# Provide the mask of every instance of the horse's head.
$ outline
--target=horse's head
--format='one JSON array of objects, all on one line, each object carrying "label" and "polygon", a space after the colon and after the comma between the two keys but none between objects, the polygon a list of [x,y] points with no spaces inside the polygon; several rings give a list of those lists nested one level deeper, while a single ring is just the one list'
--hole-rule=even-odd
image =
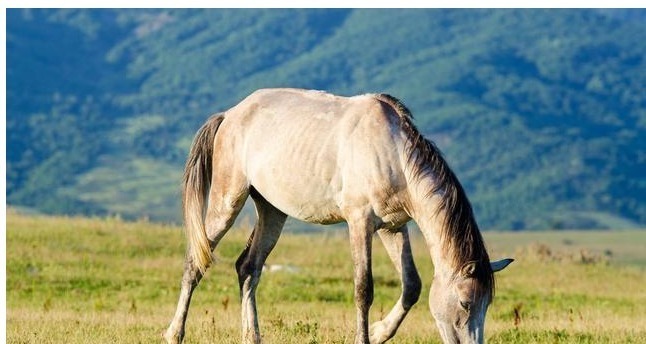
[{"label": "horse's head", "polygon": [[505,259],[490,263],[490,269],[477,262],[469,262],[462,266],[457,273],[449,274],[436,274],[431,288],[429,301],[432,314],[435,319],[444,343],[483,343],[484,324],[487,308],[492,300],[493,290],[493,278],[492,273],[503,269],[513,261],[513,259]]}]

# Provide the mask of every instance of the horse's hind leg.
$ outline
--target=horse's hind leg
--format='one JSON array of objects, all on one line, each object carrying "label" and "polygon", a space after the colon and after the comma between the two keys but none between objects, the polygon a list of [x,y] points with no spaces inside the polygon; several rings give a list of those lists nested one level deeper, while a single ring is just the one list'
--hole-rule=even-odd
[{"label": "horse's hind leg", "polygon": [[[212,188],[209,196],[209,204],[205,221],[205,225],[210,245],[212,251],[230,228],[239,212],[242,208],[248,195],[248,187],[243,183],[230,184],[222,187],[216,187]],[[181,343],[184,336],[185,324],[192,294],[202,277],[202,274],[193,262],[190,254],[187,253],[185,260],[180,295],[175,314],[168,328],[163,336],[167,343],[176,344]]]},{"label": "horse's hind leg", "polygon": [[251,195],[254,200],[258,217],[254,230],[248,242],[247,246],[238,259],[236,263],[236,268],[238,275],[240,289],[242,316],[242,343],[259,343],[261,340],[258,321],[255,294],[265,260],[275,246],[281,233],[284,224],[286,219],[286,215],[269,203],[260,195],[256,192],[252,190]]},{"label": "horse's hind leg", "polygon": [[410,245],[407,227],[404,226],[394,231],[383,229],[379,230],[378,233],[391,259],[401,276],[402,288],[402,293],[399,299],[393,308],[384,319],[371,325],[370,333],[370,341],[372,344],[385,342],[393,336],[411,307],[419,298],[421,290],[421,281],[415,266]]},{"label": "horse's hind leg", "polygon": [[163,336],[167,343],[172,344],[177,344],[181,343],[184,336],[185,323],[191,298],[194,289],[198,284],[202,277],[201,273],[193,263],[192,259],[188,253],[185,259],[183,276],[181,283],[181,288],[179,300],[177,306],[176,312],[171,323]]}]

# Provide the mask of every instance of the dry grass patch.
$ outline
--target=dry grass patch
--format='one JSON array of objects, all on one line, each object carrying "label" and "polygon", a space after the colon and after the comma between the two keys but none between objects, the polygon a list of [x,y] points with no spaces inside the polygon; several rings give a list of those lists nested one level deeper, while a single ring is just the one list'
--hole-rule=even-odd
[{"label": "dry grass patch", "polygon": [[[161,333],[171,319],[177,301],[184,249],[184,237],[179,228],[141,222],[129,223],[114,219],[96,219],[23,216],[9,210],[7,223],[7,343],[159,343]],[[541,233],[542,244],[534,244],[536,233],[485,233],[492,257],[513,256],[518,260],[497,277],[497,296],[488,313],[486,334],[490,343],[646,343],[646,325],[643,320],[646,309],[646,274],[643,267],[633,263],[646,260],[634,252],[635,243],[624,238],[629,232],[618,232],[615,239],[610,232],[585,232],[585,239],[598,234],[606,241],[589,249],[590,254],[601,254],[602,259],[577,259],[583,243],[563,243],[564,239],[584,241],[574,233]],[[265,273],[257,291],[262,334],[268,343],[352,343],[355,318],[349,246],[344,232],[306,235],[285,234],[268,260],[268,264],[289,266],[295,269]],[[195,293],[187,324],[186,343],[239,343],[240,314],[237,280],[233,266],[248,237],[248,229],[233,229],[215,253],[219,261],[210,269]],[[432,265],[425,246],[416,234],[413,249],[424,285],[422,296],[394,339],[395,343],[439,343],[439,336],[428,310],[428,291],[432,278]],[[376,239],[374,253],[375,295],[371,316],[374,321],[386,314],[399,296],[400,288],[398,278],[381,244]],[[606,256],[597,247],[612,245],[613,256]],[[629,259],[623,260],[622,244]]]}]

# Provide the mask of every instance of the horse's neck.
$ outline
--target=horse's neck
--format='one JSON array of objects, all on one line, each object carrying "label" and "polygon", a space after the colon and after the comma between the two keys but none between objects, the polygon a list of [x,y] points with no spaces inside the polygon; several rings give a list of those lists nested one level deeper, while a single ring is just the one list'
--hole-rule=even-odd
[{"label": "horse's neck", "polygon": [[[449,277],[458,267],[453,266],[451,259],[453,246],[448,242],[448,235],[443,235],[444,231],[445,219],[447,215],[444,209],[440,207],[441,195],[428,195],[424,193],[418,194],[411,194],[411,200],[413,200],[413,218],[419,227],[424,237],[430,252],[433,263],[436,276],[444,275]],[[422,191],[425,187],[415,188]]]}]

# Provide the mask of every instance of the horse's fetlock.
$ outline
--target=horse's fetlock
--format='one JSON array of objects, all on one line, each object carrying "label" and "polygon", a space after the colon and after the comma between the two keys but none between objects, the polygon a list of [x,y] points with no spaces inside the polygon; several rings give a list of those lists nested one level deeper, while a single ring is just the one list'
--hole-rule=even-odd
[{"label": "horse's fetlock", "polygon": [[166,332],[162,333],[162,338],[169,344],[179,344],[183,341],[184,334],[183,330],[177,331],[175,331],[172,327],[166,330]]}]

